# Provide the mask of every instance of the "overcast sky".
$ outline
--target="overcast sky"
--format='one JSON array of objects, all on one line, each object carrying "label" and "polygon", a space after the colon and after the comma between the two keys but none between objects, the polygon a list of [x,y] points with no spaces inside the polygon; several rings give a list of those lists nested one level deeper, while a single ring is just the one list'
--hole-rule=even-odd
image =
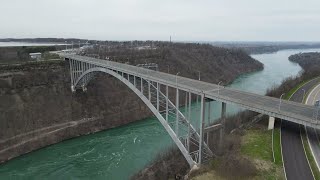
[{"label": "overcast sky", "polygon": [[47,37],[79,38],[105,40],[169,40],[170,34],[173,40],[188,41],[320,41],[320,0],[196,0],[0,0],[0,38]]}]

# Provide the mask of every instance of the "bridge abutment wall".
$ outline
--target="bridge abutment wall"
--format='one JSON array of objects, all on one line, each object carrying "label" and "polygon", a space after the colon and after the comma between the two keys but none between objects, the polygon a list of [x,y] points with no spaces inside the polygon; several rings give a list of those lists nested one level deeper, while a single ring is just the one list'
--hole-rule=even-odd
[{"label": "bridge abutment wall", "polygon": [[268,125],[268,130],[270,130],[274,129],[275,122],[275,118],[271,116],[269,116]]}]

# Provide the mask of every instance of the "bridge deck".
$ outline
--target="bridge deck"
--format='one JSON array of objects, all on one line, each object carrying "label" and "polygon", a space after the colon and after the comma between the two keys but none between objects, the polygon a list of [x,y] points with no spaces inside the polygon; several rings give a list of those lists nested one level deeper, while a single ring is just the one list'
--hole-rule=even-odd
[{"label": "bridge deck", "polygon": [[116,62],[99,59],[76,55],[66,54],[59,54],[63,57],[93,64],[103,67],[119,71],[154,81],[166,85],[173,87],[177,87],[182,90],[189,91],[195,94],[200,94],[204,93],[205,97],[231,104],[237,105],[246,109],[283,119],[309,126],[320,128],[319,122],[314,119],[315,107],[285,100],[282,100],[280,112],[279,110],[279,99],[277,98],[270,97],[242,91],[205,82],[178,76],[178,83],[176,83],[176,76],[171,74],[151,70],[126,64],[118,63]]}]

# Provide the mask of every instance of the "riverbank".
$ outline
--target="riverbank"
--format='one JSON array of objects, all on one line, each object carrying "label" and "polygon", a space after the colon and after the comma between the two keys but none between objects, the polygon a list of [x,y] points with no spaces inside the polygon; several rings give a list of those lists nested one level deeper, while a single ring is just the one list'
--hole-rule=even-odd
[{"label": "riverbank", "polygon": [[[0,110],[1,128],[0,135],[0,162],[4,162],[12,158],[20,155],[60,141],[78,136],[116,127],[140,120],[151,116],[151,113],[138,97],[132,92],[127,89],[124,85],[112,78],[100,74],[88,85],[88,89],[87,93],[79,92],[72,94],[70,90],[70,85],[69,67],[67,62],[61,61],[56,62],[42,62],[24,63],[17,65],[6,65],[0,67],[0,99],[1,103]],[[255,71],[263,68],[262,64],[253,59],[241,51],[231,51],[224,49],[210,46],[177,44],[173,44],[171,48],[159,49],[146,56],[144,51],[136,51],[136,54],[130,54],[129,63],[135,64],[140,63],[134,58],[137,57],[143,61],[155,61],[159,63],[160,71],[167,71],[167,68],[161,61],[169,62],[170,66],[170,73],[176,73],[177,69],[181,69],[181,75],[188,74],[193,78],[197,79],[198,74],[197,70],[203,72],[202,79],[213,82],[218,81],[206,74],[218,71],[223,67],[225,71],[220,74],[222,80],[226,82],[231,81],[240,74]],[[115,54],[116,60],[120,62],[123,58],[127,61],[129,59],[123,56],[119,57]],[[159,56],[158,52],[163,52],[163,56]],[[198,64],[197,69],[191,69]],[[210,62],[208,58],[216,60]]]}]

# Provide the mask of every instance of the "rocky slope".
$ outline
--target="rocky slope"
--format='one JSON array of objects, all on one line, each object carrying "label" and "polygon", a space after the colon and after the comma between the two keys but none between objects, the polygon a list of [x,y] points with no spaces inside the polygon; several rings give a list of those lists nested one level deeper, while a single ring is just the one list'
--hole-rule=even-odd
[{"label": "rocky slope", "polygon": [[[69,65],[63,61],[40,62],[26,63],[18,65],[0,65],[0,163],[12,158],[39,148],[73,137],[119,126],[142,119],[152,114],[137,96],[122,84],[111,77],[99,73],[96,78],[89,83],[87,92],[81,92],[71,93],[70,86]],[[240,74],[258,70],[264,66],[243,52],[236,50],[228,50],[207,45],[185,44],[175,44],[171,47],[157,48],[157,51],[151,51],[146,55],[146,51],[137,51],[128,56],[119,56],[116,51],[112,60],[119,61],[127,61],[131,64],[137,64],[141,62],[155,62],[159,64],[160,70],[167,72],[168,68],[170,73],[182,72],[180,75],[198,79],[198,71],[201,71],[201,79],[210,82],[218,82],[222,80],[226,83],[231,81]]]}]

